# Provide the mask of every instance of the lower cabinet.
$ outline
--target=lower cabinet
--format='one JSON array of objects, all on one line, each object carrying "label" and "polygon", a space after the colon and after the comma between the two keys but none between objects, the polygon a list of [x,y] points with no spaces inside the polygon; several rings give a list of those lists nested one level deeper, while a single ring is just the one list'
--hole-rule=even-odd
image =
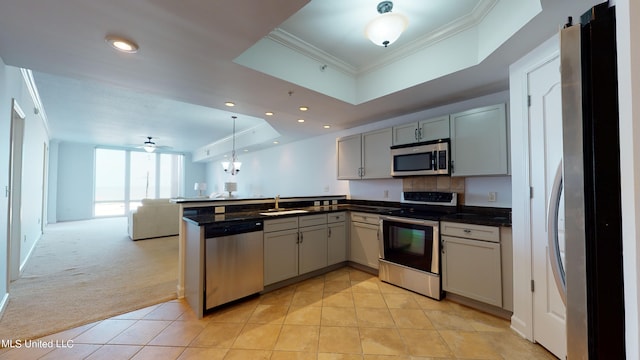
[{"label": "lower cabinet", "polygon": [[[294,277],[298,275],[298,229],[297,218],[293,218],[296,222],[280,223],[279,222],[286,219],[265,220],[264,224],[264,286]],[[269,229],[269,227],[274,228],[278,228],[285,227],[283,230],[277,230]],[[288,228],[285,226],[296,226]]]},{"label": "lower cabinet", "polygon": [[299,262],[298,267],[299,275],[315,270],[323,268],[327,266],[327,254],[328,250],[327,241],[327,224],[301,228],[299,230],[299,242],[298,246]]},{"label": "lower cabinet", "polygon": [[347,254],[347,235],[345,219],[345,212],[340,212],[338,213],[332,213],[328,215],[327,236],[327,255],[328,265],[331,265],[346,261],[348,259]]},{"label": "lower cabinet", "polygon": [[378,270],[379,264],[379,242],[378,238],[379,220],[379,216],[373,214],[352,212],[351,215],[350,251],[349,260]]},{"label": "lower cabinet", "polygon": [[443,290],[498,307],[503,307],[503,288],[502,257],[500,239],[500,228],[498,227],[457,223],[441,222],[442,260],[442,274]]},{"label": "lower cabinet", "polygon": [[327,235],[327,214],[321,214],[268,220],[264,221],[264,285],[268,285],[291,278],[315,270],[327,267],[328,240]]}]

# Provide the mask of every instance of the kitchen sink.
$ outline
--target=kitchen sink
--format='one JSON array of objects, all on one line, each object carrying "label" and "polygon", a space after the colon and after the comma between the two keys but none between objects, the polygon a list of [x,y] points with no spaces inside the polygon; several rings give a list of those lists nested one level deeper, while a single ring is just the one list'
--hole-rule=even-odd
[{"label": "kitchen sink", "polygon": [[286,210],[286,209],[279,210],[273,209],[268,210],[270,211],[265,212],[261,212],[260,215],[272,216],[281,215],[292,214],[303,213],[307,213],[308,211],[307,210],[295,209]]}]

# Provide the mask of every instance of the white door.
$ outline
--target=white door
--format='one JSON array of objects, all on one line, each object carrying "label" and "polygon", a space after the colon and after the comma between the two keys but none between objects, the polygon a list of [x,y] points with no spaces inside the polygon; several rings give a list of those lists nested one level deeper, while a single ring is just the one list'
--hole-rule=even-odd
[{"label": "white door", "polygon": [[[566,310],[553,274],[549,251],[549,237],[555,235],[549,230],[550,220],[554,221],[557,210],[557,196],[561,178],[562,146],[562,115],[559,58],[556,57],[528,73],[528,84],[530,100],[529,112],[530,176],[530,183],[533,189],[530,206],[531,222],[533,290],[533,339],[563,360],[566,356]],[[561,212],[559,219],[561,225],[563,220]]]}]

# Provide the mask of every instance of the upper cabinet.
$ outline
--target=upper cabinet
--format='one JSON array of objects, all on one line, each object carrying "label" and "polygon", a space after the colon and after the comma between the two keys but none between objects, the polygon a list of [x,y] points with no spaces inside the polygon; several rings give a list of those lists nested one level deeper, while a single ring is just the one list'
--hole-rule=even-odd
[{"label": "upper cabinet", "polygon": [[390,166],[391,162],[390,147],[392,144],[392,128],[388,128],[360,134],[353,135],[337,139],[337,180],[390,178]]},{"label": "upper cabinet", "polygon": [[470,110],[450,115],[451,155],[451,176],[508,175],[508,145],[506,115],[505,104],[499,104]]},{"label": "upper cabinet", "polygon": [[449,115],[421,121],[417,123],[412,123],[396,126],[393,127],[393,145],[400,145],[435,140],[449,138],[450,136],[450,130]]}]

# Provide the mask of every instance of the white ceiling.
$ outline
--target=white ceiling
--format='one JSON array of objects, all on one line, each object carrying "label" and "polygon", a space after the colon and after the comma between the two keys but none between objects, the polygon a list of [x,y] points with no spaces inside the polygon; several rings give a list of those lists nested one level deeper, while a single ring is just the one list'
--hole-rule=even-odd
[{"label": "white ceiling", "polygon": [[[255,126],[264,119],[279,133],[278,140],[283,143],[335,131],[501,90],[507,89],[509,65],[556,32],[570,14],[575,18],[599,0],[541,0],[542,11],[478,64],[398,91],[394,91],[357,105],[252,69],[233,61],[277,28],[356,69],[366,69],[386,57],[393,57],[393,51],[405,51],[419,39],[431,36],[493,0],[423,1],[395,0],[394,11],[406,11],[410,19],[409,27],[396,43],[385,49],[372,44],[363,36],[361,23],[374,16],[377,0],[273,0],[269,1],[239,0],[202,1],[198,0],[109,0],[3,0],[0,4],[0,56],[7,65],[31,69],[44,105],[53,139],[119,146],[142,143],[147,135],[158,139],[158,145],[167,145],[178,151],[190,151],[229,136],[231,132],[231,115],[236,115],[239,130]],[[116,53],[103,42],[106,34],[126,36],[139,43],[140,51],[133,55]],[[511,20],[494,21],[496,30],[506,26]],[[299,69],[293,63],[285,62],[293,74]],[[233,100],[238,106],[229,109],[222,104]],[[304,113],[297,110],[301,104],[311,109]],[[267,118],[264,111],[273,111],[275,115]],[[272,145],[271,140],[253,148]],[[322,128],[325,123],[333,126],[328,130]],[[301,124],[296,121],[300,118],[307,120]],[[416,67],[415,74],[425,70]]]}]

